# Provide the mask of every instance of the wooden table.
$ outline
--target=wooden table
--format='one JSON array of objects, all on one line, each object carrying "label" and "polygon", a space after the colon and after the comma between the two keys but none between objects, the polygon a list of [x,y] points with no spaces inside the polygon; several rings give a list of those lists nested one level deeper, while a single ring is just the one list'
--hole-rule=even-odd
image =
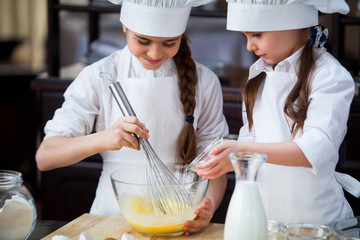
[{"label": "wooden table", "polygon": [[51,240],[52,237],[56,235],[64,235],[68,237],[73,240],[78,240],[81,233],[84,232],[92,236],[97,240],[103,240],[110,237],[120,240],[123,234],[126,233],[130,234],[136,239],[152,239],[150,240],[172,239],[176,240],[180,239],[184,239],[188,240],[193,239],[201,240],[210,239],[223,239],[224,224],[211,223],[208,227],[205,228],[199,232],[188,236],[183,236],[167,238],[146,237],[140,234],[135,232],[122,216],[86,214],[86,213],[77,218],[69,223],[50,234],[41,240]]}]

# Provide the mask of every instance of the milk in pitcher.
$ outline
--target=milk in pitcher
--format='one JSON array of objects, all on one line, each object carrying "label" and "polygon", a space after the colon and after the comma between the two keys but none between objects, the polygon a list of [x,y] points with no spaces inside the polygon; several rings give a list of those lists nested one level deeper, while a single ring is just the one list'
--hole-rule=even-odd
[{"label": "milk in pitcher", "polygon": [[267,239],[267,224],[262,203],[259,194],[258,187],[256,182],[242,182],[238,181],[236,185],[234,192],[231,199],[226,217],[226,221],[224,233],[224,239],[227,240],[237,239],[252,240],[258,240]]},{"label": "milk in pitcher", "polygon": [[266,159],[266,155],[261,153],[241,152],[230,154],[230,159],[236,175],[236,182],[235,187],[227,212],[224,231],[224,240],[267,240],[267,222],[264,209],[260,195],[257,181],[257,176],[259,168]]}]

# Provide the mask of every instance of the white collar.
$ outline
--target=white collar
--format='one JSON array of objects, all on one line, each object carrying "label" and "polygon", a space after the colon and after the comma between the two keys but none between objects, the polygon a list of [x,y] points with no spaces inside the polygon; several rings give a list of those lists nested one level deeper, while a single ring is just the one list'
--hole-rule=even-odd
[{"label": "white collar", "polygon": [[297,63],[301,55],[302,49],[303,51],[304,46],[303,46],[293,54],[279,63],[274,68],[272,64],[268,64],[265,60],[261,58],[256,61],[250,68],[249,73],[249,79],[251,79],[255,77],[261,73],[262,72],[280,72],[297,73],[299,69],[299,65]]}]

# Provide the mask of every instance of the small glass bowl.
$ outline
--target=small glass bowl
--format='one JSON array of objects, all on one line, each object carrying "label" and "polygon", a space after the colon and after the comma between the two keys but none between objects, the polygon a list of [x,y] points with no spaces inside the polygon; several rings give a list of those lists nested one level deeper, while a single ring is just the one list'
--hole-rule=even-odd
[{"label": "small glass bowl", "polygon": [[197,168],[196,170],[195,166],[201,163],[203,163],[210,157],[209,154],[213,147],[215,147],[215,146],[223,141],[223,137],[221,136],[220,136],[215,139],[199,154],[186,168],[187,171],[192,171],[197,172]]},{"label": "small glass bowl", "polygon": [[303,239],[310,240],[335,240],[334,236],[333,231],[331,227],[326,225],[304,224],[290,224],[285,226],[284,227],[283,225],[282,230],[287,240],[298,240],[300,239],[305,240]]},{"label": "small glass bowl", "polygon": [[354,216],[356,217],[347,218],[339,221],[334,224],[334,229],[337,239],[342,240],[360,240],[360,216]]}]

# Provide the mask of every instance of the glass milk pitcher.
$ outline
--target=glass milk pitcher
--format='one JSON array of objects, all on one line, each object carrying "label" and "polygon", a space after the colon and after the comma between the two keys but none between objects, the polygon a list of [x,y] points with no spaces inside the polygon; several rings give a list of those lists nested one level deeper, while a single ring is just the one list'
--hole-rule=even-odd
[{"label": "glass milk pitcher", "polygon": [[266,161],[267,155],[259,153],[247,152],[230,153],[230,159],[236,175],[236,182],[235,187],[227,212],[224,231],[224,240],[263,240],[267,239],[267,222],[263,205],[259,192],[257,180],[257,176],[260,166]]}]

